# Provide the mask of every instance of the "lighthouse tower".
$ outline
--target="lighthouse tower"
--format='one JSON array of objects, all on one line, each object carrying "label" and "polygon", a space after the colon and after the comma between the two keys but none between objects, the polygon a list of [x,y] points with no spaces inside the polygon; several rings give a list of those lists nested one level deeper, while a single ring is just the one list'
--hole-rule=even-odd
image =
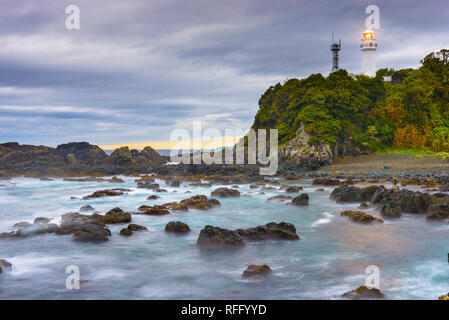
[{"label": "lighthouse tower", "polygon": [[374,32],[370,30],[366,30],[363,34],[361,41],[361,45],[360,45],[362,53],[362,73],[373,78],[376,74],[376,57],[377,43],[374,34]]}]

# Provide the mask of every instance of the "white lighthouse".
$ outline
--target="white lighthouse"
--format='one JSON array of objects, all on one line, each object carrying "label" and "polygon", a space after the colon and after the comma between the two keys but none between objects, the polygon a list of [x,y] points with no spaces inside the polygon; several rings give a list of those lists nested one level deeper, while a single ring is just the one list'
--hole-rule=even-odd
[{"label": "white lighthouse", "polygon": [[362,61],[362,73],[373,78],[376,74],[376,57],[377,43],[375,37],[374,32],[370,30],[366,30],[363,34],[361,41]]}]

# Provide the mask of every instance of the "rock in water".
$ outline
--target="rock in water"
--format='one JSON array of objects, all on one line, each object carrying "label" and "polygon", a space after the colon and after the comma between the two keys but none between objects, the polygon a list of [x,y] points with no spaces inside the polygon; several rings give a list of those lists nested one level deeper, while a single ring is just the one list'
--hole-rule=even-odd
[{"label": "rock in water", "polygon": [[104,197],[113,196],[118,196],[122,195],[126,192],[132,191],[128,189],[117,188],[115,189],[109,189],[96,191],[90,195],[84,196],[83,199],[87,199]]},{"label": "rock in water", "polygon": [[120,230],[120,235],[125,236],[131,236],[133,233],[133,231],[128,229],[129,228],[124,228]]},{"label": "rock in water", "polygon": [[253,265],[249,265],[242,275],[244,277],[258,277],[267,275],[271,273],[272,271],[272,269],[267,265],[266,264],[262,265],[257,265],[251,264]]},{"label": "rock in water", "polygon": [[211,193],[212,196],[223,197],[238,197],[240,196],[240,192],[238,190],[225,188],[226,187],[222,187],[215,190]]},{"label": "rock in water", "polygon": [[360,211],[342,211],[340,216],[348,216],[349,220],[355,222],[365,223],[378,222],[382,223],[384,222],[382,219],[376,218],[373,216]]},{"label": "rock in water", "polygon": [[303,187],[301,186],[290,186],[286,188],[285,192],[288,193],[296,193],[303,190]]},{"label": "rock in water", "polygon": [[381,215],[387,217],[392,217],[394,218],[399,217],[402,215],[401,211],[402,211],[400,206],[398,203],[391,201],[386,201],[388,202],[383,203],[380,210]]},{"label": "rock in water", "polygon": [[427,210],[426,218],[430,220],[434,219],[444,219],[449,218],[449,204],[431,204]]},{"label": "rock in water", "polygon": [[200,232],[196,245],[205,246],[227,245],[230,246],[243,246],[244,244],[242,237],[235,231],[212,226],[207,224]]},{"label": "rock in water", "polygon": [[291,200],[292,198],[291,196],[279,195],[271,197],[267,199],[266,200],[266,201],[273,202],[281,202]]},{"label": "rock in water", "polygon": [[291,204],[298,206],[308,206],[309,204],[309,198],[308,194],[304,193],[296,197],[292,200]]},{"label": "rock in water", "polygon": [[108,212],[106,214],[103,218],[103,222],[107,224],[120,223],[126,223],[131,221],[131,214],[123,211],[121,208],[115,207],[117,208],[112,209]]},{"label": "rock in water", "polygon": [[134,224],[129,224],[127,228],[128,229],[132,231],[146,231],[149,230],[145,227],[140,225]]},{"label": "rock in water", "polygon": [[361,286],[355,290],[349,291],[343,294],[343,297],[355,300],[362,299],[380,299],[384,298],[384,295],[379,289],[375,288],[371,288],[371,289],[365,286]]},{"label": "rock in water", "polygon": [[187,233],[191,231],[188,225],[185,223],[178,221],[172,221],[168,223],[167,224],[165,227],[165,231],[168,232],[183,233]]},{"label": "rock in water", "polygon": [[272,239],[295,240],[299,240],[299,237],[296,233],[296,229],[294,225],[289,223],[283,222],[277,223],[271,222],[264,225],[260,225],[254,228],[243,229],[239,229],[235,230],[242,238],[250,240],[263,240]]},{"label": "rock in water", "polygon": [[345,186],[339,187],[334,189],[330,195],[330,199],[334,200],[338,203],[353,202],[357,202],[370,201],[373,196],[374,196],[376,192],[385,190],[384,186],[370,186],[363,188],[359,188],[351,186]]},{"label": "rock in water", "polygon": [[80,212],[92,211],[95,209],[91,206],[89,205],[85,205],[80,208]]}]

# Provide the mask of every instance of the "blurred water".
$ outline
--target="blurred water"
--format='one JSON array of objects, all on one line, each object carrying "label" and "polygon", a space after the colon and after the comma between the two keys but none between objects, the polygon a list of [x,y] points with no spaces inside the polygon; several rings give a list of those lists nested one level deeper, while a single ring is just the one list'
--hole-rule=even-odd
[{"label": "blurred water", "polygon": [[[388,220],[383,224],[362,225],[350,222],[339,214],[344,209],[357,208],[358,204],[340,205],[328,199],[332,188],[325,188],[325,192],[316,192],[309,181],[290,182],[303,185],[310,198],[310,207],[298,207],[264,201],[270,196],[286,193],[276,190],[269,190],[262,194],[246,185],[240,185],[241,198],[220,199],[222,206],[208,211],[193,210],[162,216],[133,215],[133,222],[148,227],[148,232],[135,233],[129,238],[120,236],[119,232],[123,225],[111,225],[112,237],[107,243],[78,243],[71,241],[71,235],[60,236],[51,234],[16,240],[1,240],[0,245],[0,256],[13,264],[12,270],[0,274],[0,299],[338,299],[346,291],[354,289],[365,283],[365,267],[375,264],[380,268],[381,289],[389,299],[433,299],[449,291],[449,266],[447,260],[449,249],[449,225],[443,222],[427,223],[423,215],[404,214],[399,220]],[[32,221],[39,216],[52,217],[56,223],[62,214],[77,210],[88,203],[103,214],[117,205],[125,210],[134,210],[142,204],[152,205],[181,200],[197,194],[208,195],[215,188],[191,187],[184,183],[180,188],[165,187],[162,181],[157,182],[170,192],[159,194],[162,199],[145,201],[151,190],[137,189],[133,178],[122,177],[127,183],[117,184],[94,182],[41,181],[36,179],[21,178],[0,183],[0,232],[12,230],[13,224],[20,221]],[[251,242],[239,249],[211,252],[201,250],[195,245],[199,232],[207,224],[231,229],[252,227],[273,221],[294,223],[302,240]],[[71,196],[81,197],[97,190],[116,187],[127,188],[134,190],[125,196],[85,200],[70,200]],[[241,278],[241,274],[248,264],[269,264],[274,271],[273,275],[261,280]],[[65,286],[66,277],[65,270],[68,265],[79,265],[83,283],[80,290],[67,290]],[[187,235],[179,236],[164,233],[165,224],[173,220],[186,222],[193,231]],[[374,209],[365,210],[378,216]],[[193,193],[184,194],[187,189]]]}]

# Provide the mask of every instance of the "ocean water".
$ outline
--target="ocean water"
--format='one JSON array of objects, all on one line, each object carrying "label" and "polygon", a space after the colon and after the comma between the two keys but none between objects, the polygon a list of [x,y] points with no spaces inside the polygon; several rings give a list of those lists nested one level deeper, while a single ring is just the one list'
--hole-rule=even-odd
[{"label": "ocean water", "polygon": [[[246,185],[240,185],[241,198],[220,199],[222,206],[206,211],[193,210],[162,216],[133,215],[132,222],[148,227],[148,232],[135,233],[130,237],[121,237],[118,232],[124,225],[110,225],[112,236],[109,242],[101,243],[79,243],[71,241],[71,235],[47,234],[23,239],[0,240],[0,259],[5,259],[12,263],[12,269],[0,274],[0,299],[340,299],[343,293],[365,284],[366,268],[370,265],[377,265],[380,271],[380,288],[388,299],[434,299],[449,291],[449,225],[445,222],[426,223],[424,215],[404,214],[400,219],[386,220],[384,224],[364,225],[350,222],[339,214],[343,209],[357,209],[358,204],[339,205],[329,199],[331,187],[320,193],[308,180],[286,182],[303,186],[310,198],[309,207],[297,207],[264,201],[270,196],[286,193],[279,190],[266,190],[264,195]],[[181,200],[197,194],[210,195],[211,191],[220,186],[206,187],[192,187],[184,183],[178,188],[165,187],[163,181],[157,181],[169,192],[159,194],[162,199],[146,201],[152,190],[137,189],[133,178],[122,177],[127,182],[118,184],[95,182],[42,181],[29,178],[21,178],[0,182],[0,232],[13,230],[13,224],[23,220],[31,222],[38,216],[53,218],[53,222],[58,222],[62,214],[79,210],[81,206],[89,204],[102,214],[117,206],[125,210],[135,210],[142,204],[152,205]],[[207,224],[231,229],[252,227],[273,221],[294,223],[301,240],[248,242],[244,247],[228,250],[204,251],[197,247],[196,242],[200,230]],[[129,188],[133,191],[123,196],[86,200],[70,200],[70,196],[81,197],[97,190],[116,187]],[[244,279],[241,275],[248,264],[268,264],[273,270],[272,275],[262,279]],[[87,280],[79,290],[67,290],[65,269],[70,265],[79,266],[81,280]],[[184,221],[193,231],[183,236],[164,233],[164,227],[168,221]],[[374,208],[365,211],[380,216]],[[193,193],[184,194],[187,189]]]}]

